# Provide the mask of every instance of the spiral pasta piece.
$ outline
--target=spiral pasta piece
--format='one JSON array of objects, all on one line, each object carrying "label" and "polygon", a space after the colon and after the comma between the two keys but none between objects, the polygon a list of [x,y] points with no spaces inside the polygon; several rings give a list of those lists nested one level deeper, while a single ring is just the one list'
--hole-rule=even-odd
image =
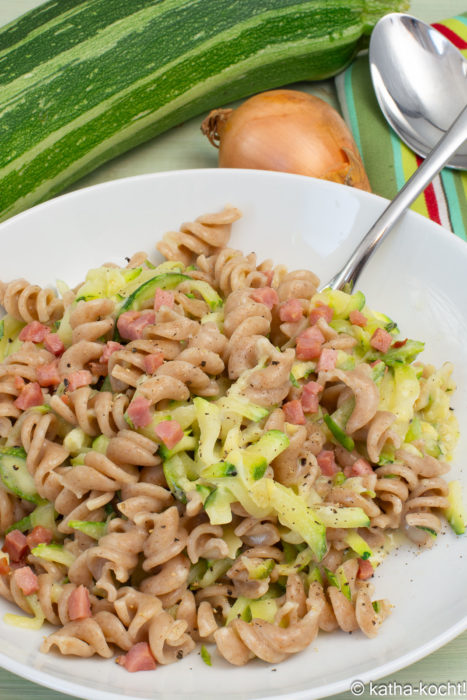
[{"label": "spiral pasta piece", "polygon": [[68,525],[69,521],[84,521],[88,522],[93,521],[100,522],[105,519],[105,506],[112,501],[114,494],[113,490],[103,492],[96,490],[92,490],[83,497],[79,499],[70,489],[64,488],[56,499],[55,505],[57,512],[63,516],[57,527],[60,532],[66,534],[71,534],[75,531]]},{"label": "spiral pasta piece", "polygon": [[85,658],[88,658],[96,654],[104,658],[111,658],[113,653],[106,640],[103,632],[98,622],[95,618],[88,618],[67,623],[60,629],[50,635],[42,642],[41,649],[43,653],[49,652],[53,646],[57,647],[61,654],[66,655],[73,655]]},{"label": "spiral pasta piece", "polygon": [[131,473],[136,473],[134,469],[128,469],[129,466],[140,467],[153,467],[159,465],[161,461],[159,456],[155,454],[158,448],[157,444],[148,438],[128,429],[120,430],[117,436],[111,438],[108,445],[106,453],[106,457],[115,464],[124,466]]},{"label": "spiral pasta piece", "polygon": [[373,463],[377,463],[379,459],[382,449],[389,440],[398,449],[401,443],[401,437],[391,428],[397,417],[392,413],[388,411],[377,411],[375,415],[368,426],[366,441],[368,456]]},{"label": "spiral pasta piece", "polygon": [[[273,460],[272,465],[274,472],[274,478],[281,483],[287,486],[292,484],[296,484],[312,471],[317,472],[315,466],[311,464],[311,458],[308,453],[302,464],[302,457],[304,457],[304,448],[307,438],[307,427],[299,425],[295,431],[289,437],[289,445],[280,455]],[[276,409],[269,417],[266,424],[266,429],[272,429],[286,431],[284,412],[280,409]],[[312,486],[314,479],[309,485]]]},{"label": "spiral pasta piece", "polygon": [[153,352],[162,351],[164,358],[170,360],[176,358],[183,348],[185,343],[193,338],[199,330],[199,322],[186,316],[175,309],[171,309],[167,307],[162,307],[156,312],[155,319],[155,323],[145,327],[143,331],[143,338],[152,341],[153,345]]},{"label": "spiral pasta piece", "polygon": [[119,619],[123,624],[127,630],[131,643],[136,643],[147,638],[148,632],[148,627],[152,618],[158,615],[162,609],[162,605],[160,601],[157,597],[140,592],[131,587],[123,587],[119,589],[117,597],[114,603],[114,607]]},{"label": "spiral pasta piece", "polygon": [[199,636],[202,640],[214,641],[213,634],[219,627],[215,615],[215,610],[208,601],[202,601],[197,609],[197,617],[196,624]]},{"label": "spiral pasta piece", "polygon": [[106,594],[109,601],[114,601],[117,596],[117,588],[114,581],[125,583],[129,578],[138,561],[138,555],[143,549],[146,533],[127,521],[116,518],[109,523],[107,534],[101,537],[97,545],[90,547],[80,554],[69,568],[69,578],[72,583],[89,587],[95,582],[97,587],[102,589]]},{"label": "spiral pasta piece", "polygon": [[311,584],[307,599],[320,601],[322,605],[319,621],[319,627],[327,632],[339,628],[348,633],[360,629],[366,636],[371,637],[375,636],[380,625],[389,613],[390,607],[386,600],[379,601],[378,612],[374,608],[371,601],[372,585],[366,582],[357,580],[358,563],[356,559],[351,559],[341,564],[348,584],[348,596],[333,585],[328,586],[324,592],[322,585],[316,581]]},{"label": "spiral pasta piece", "polygon": [[158,349],[155,343],[150,340],[141,339],[132,341],[111,355],[108,362],[108,371],[112,390],[120,392],[124,391],[130,387],[135,388],[138,384],[139,380],[145,375],[146,371],[144,362],[146,357],[158,351]]},{"label": "spiral pasta piece", "polygon": [[105,492],[114,492],[120,489],[124,484],[131,483],[135,483],[138,479],[138,471],[134,465],[129,465],[117,464],[105,455],[95,451],[89,451],[84,458],[84,464],[78,464],[65,470],[61,476],[61,483],[79,498],[82,498],[85,494],[91,490]]},{"label": "spiral pasta piece", "polygon": [[166,612],[162,612],[152,619],[149,626],[149,644],[153,655],[157,662],[163,665],[172,663],[183,658],[193,650],[195,646],[195,642],[186,632],[187,626],[187,622],[182,620],[174,620],[171,615]]},{"label": "spiral pasta piece", "polygon": [[143,580],[140,586],[141,591],[152,596],[156,596],[166,603],[174,604],[179,601],[187,587],[188,576],[190,569],[190,560],[182,553],[165,562],[158,573],[152,574]]},{"label": "spiral pasta piece", "polygon": [[383,527],[396,528],[400,526],[402,517],[403,505],[408,498],[411,490],[416,488],[418,481],[417,475],[410,467],[397,463],[381,466],[376,470],[377,480],[374,488],[377,498],[378,503],[382,512],[378,515],[372,518],[372,524],[376,526]]},{"label": "spiral pasta piece", "polygon": [[251,299],[251,289],[242,289],[231,294],[226,302],[224,310],[224,333],[229,339],[226,353],[228,360],[228,373],[230,379],[236,379],[245,371],[254,367],[258,363],[257,342],[269,333],[271,324],[271,312],[267,306]]},{"label": "spiral pasta piece", "polygon": [[310,300],[316,292],[319,284],[319,278],[312,272],[308,270],[298,270],[287,272],[282,276],[280,280],[274,281],[280,303],[292,299]]},{"label": "spiral pasta piece", "polygon": [[0,284],[0,303],[9,315],[18,320],[27,323],[34,321],[45,323],[56,320],[62,316],[64,307],[63,303],[52,289],[44,289],[37,285],[32,285],[24,279],[19,279],[6,284]]},{"label": "spiral pasta piece", "polygon": [[349,488],[333,486],[326,497],[326,501],[330,503],[335,503],[347,507],[355,507],[360,508],[367,514],[370,519],[374,518],[380,514],[380,507],[368,496],[357,493]]},{"label": "spiral pasta piece", "polygon": [[72,330],[72,343],[75,344],[82,340],[91,341],[96,341],[101,338],[109,337],[114,328],[115,322],[112,316],[115,305],[112,300],[103,298],[86,301],[79,301],[71,313],[69,319]]},{"label": "spiral pasta piece", "polygon": [[198,269],[205,273],[206,277],[212,285],[226,296],[239,289],[262,287],[266,285],[268,280],[267,275],[258,269],[256,256],[253,252],[246,256],[236,249],[224,248],[216,254],[207,258],[203,255],[199,256],[196,261],[196,265]]},{"label": "spiral pasta piece", "polygon": [[22,344],[21,348],[4,359],[1,367],[0,365],[0,378],[11,378],[17,377],[33,383],[36,379],[36,368],[49,363],[55,358],[52,354],[46,350],[38,347],[30,341],[27,341]]},{"label": "spiral pasta piece", "polygon": [[277,349],[265,338],[261,338],[256,345],[257,358],[266,364],[266,366],[255,370],[249,375],[248,384],[244,391],[244,395],[254,403],[263,406],[269,406],[283,402],[290,389],[290,373],[296,355],[292,349],[288,349],[283,352]]},{"label": "spiral pasta piece", "polygon": [[223,539],[223,531],[221,526],[212,525],[208,523],[202,523],[194,528],[190,533],[187,540],[187,553],[192,563],[198,562],[201,557],[209,559],[221,559],[227,557],[229,553],[229,548],[227,544]]},{"label": "spiral pasta piece", "polygon": [[87,370],[92,372],[92,363],[97,363],[102,355],[103,349],[103,344],[83,339],[73,344],[64,352],[59,361],[58,366],[60,376],[63,380],[71,374],[83,370]]},{"label": "spiral pasta piece", "polygon": [[143,548],[145,559],[143,563],[143,570],[148,571],[168,561],[182,552],[187,544],[188,534],[185,528],[181,526],[180,519],[176,506],[171,506],[162,513],[156,513],[152,515],[150,531]]},{"label": "spiral pasta piece", "polygon": [[54,395],[49,399],[49,405],[55,413],[72,425],[81,428],[88,436],[95,436],[103,434],[110,438],[116,436],[120,430],[127,428],[127,423],[124,416],[129,403],[128,397],[123,394],[115,395],[111,392],[93,390],[88,386],[78,388],[72,392],[68,393],[68,402],[64,403],[60,396]]},{"label": "spiral pasta piece", "polygon": [[441,477],[433,477],[421,479],[417,485],[411,492],[404,504],[403,513],[409,538],[419,544],[429,547],[433,546],[433,537],[437,535],[441,529],[441,522],[438,516],[434,513],[432,509],[445,509],[449,507],[448,492],[448,485]]},{"label": "spiral pasta piece", "polygon": [[199,320],[209,313],[209,306],[204,300],[196,298],[190,290],[190,283],[182,282],[174,292],[174,307],[177,311],[179,310],[183,315],[193,319]]},{"label": "spiral pasta piece", "polygon": [[180,261],[185,265],[190,265],[198,255],[212,255],[216,249],[224,247],[230,237],[231,225],[240,218],[241,214],[237,208],[227,206],[222,212],[202,215],[193,222],[182,223],[179,231],[171,231],[165,234],[161,242],[157,244],[157,248],[166,259]]},{"label": "spiral pasta piece", "polygon": [[260,519],[252,517],[244,518],[234,531],[236,535],[242,539],[243,543],[249,546],[270,546],[275,544],[280,541],[280,534],[276,524],[274,515]]},{"label": "spiral pasta piece", "polygon": [[370,376],[371,368],[365,364],[360,364],[353,370],[345,371],[337,369],[326,371],[320,373],[320,380],[323,384],[334,381],[339,381],[345,384],[352,392],[355,399],[355,405],[346,425],[346,433],[351,434],[368,424],[369,421],[374,418],[378,408],[379,400],[379,390],[375,383]]},{"label": "spiral pasta piece", "polygon": [[169,505],[173,503],[173,496],[167,489],[155,484],[151,484],[139,482],[122,486],[121,493],[121,501],[118,505],[119,511],[127,518],[132,521],[139,527],[146,527],[147,520],[149,523],[153,513],[160,513]]},{"label": "spiral pasta piece", "polygon": [[[322,605],[314,600],[308,612],[300,621],[286,628],[282,628],[260,619],[253,620],[249,623],[239,620],[234,620],[231,624],[232,630],[246,649],[250,651],[253,655],[270,663],[278,663],[284,660],[288,655],[301,651],[311,644],[319,630],[319,618]],[[214,637],[217,643],[220,653],[232,663],[236,665],[242,665],[251,657],[246,650],[240,655],[237,650],[240,645],[237,644],[236,654],[232,654],[229,649],[229,645],[221,629],[214,633]]]},{"label": "spiral pasta piece", "polygon": [[63,470],[62,466],[69,456],[69,452],[63,445],[53,441],[55,433],[55,417],[51,414],[42,415],[38,413],[33,412],[26,414],[21,426],[21,443],[27,455],[26,462],[28,470],[33,476],[37,491],[40,496],[50,501],[55,501],[63,487],[61,476]]},{"label": "spiral pasta piece", "polygon": [[21,411],[14,403],[20,393],[20,388],[14,377],[10,376],[5,376],[0,378],[0,437],[7,437],[12,426],[12,421],[16,420],[21,415]]},{"label": "spiral pasta piece", "polygon": [[117,616],[112,612],[105,610],[101,610],[94,615],[93,618],[98,624],[102,631],[106,642],[116,646],[125,651],[129,651],[133,645],[134,641],[131,636]]},{"label": "spiral pasta piece", "polygon": [[[188,391],[200,396],[213,396],[219,393],[219,387],[216,381],[211,378],[207,372],[205,366],[202,367],[203,360],[199,361],[197,366],[186,360],[177,359],[164,363],[155,373],[155,378],[168,377],[173,381],[177,382],[177,386],[181,383],[187,387]],[[154,388],[149,390],[147,386],[151,380],[148,380],[140,385],[139,390],[144,395],[147,391],[154,392]],[[158,404],[157,391],[151,395],[155,397],[150,402]],[[155,387],[158,382],[152,382],[151,386]],[[185,357],[189,356],[187,352]]]},{"label": "spiral pasta piece", "polygon": [[220,375],[224,371],[225,365],[223,357],[227,346],[227,340],[214,323],[210,322],[200,325],[196,333],[187,343],[187,347],[180,352],[177,358],[178,360],[188,362],[196,368],[201,368],[207,375],[216,376]]}]

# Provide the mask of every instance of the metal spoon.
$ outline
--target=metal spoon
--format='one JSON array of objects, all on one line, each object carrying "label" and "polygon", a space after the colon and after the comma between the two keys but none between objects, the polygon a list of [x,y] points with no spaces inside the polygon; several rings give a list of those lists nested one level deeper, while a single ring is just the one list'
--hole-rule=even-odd
[{"label": "metal spoon", "polygon": [[418,153],[427,157],[370,229],[342,269],[325,286],[335,289],[352,288],[369,257],[417,197],[445,165],[467,169],[467,62],[459,51],[442,34],[423,22],[409,15],[395,13],[384,16],[374,28],[370,43],[370,66],[376,94],[382,110],[391,125],[404,141]]}]

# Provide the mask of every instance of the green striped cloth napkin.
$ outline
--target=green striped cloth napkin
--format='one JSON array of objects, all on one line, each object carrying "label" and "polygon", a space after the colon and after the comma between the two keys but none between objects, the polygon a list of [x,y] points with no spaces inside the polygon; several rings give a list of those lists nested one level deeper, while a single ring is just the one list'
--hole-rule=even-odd
[{"label": "green striped cloth napkin", "polygon": [[[338,97],[344,118],[351,129],[364,163],[373,192],[387,198],[392,199],[423,160],[401,141],[386,121],[377,102],[372,83],[367,54],[358,57],[347,70],[335,78]],[[467,172],[445,168],[442,172],[414,203],[411,208],[447,228],[461,238],[467,241]],[[467,59],[467,13],[432,25],[450,39]]]}]

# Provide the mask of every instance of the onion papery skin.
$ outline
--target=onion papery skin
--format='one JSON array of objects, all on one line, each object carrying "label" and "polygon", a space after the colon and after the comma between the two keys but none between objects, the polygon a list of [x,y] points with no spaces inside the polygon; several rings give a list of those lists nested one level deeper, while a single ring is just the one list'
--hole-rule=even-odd
[{"label": "onion papery skin", "polygon": [[275,90],[256,94],[234,110],[223,109],[213,110],[203,123],[202,129],[214,145],[219,145],[219,167],[259,169],[301,174],[352,186],[367,191],[371,189],[357,146],[345,122],[335,109],[322,99],[304,92],[289,90]]}]

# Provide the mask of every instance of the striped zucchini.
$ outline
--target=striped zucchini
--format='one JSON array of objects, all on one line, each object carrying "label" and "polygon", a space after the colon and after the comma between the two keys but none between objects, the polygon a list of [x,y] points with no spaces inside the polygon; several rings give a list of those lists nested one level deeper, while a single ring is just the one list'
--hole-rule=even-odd
[{"label": "striped zucchini", "polygon": [[341,71],[351,60],[376,21],[386,12],[404,9],[408,3],[401,0],[50,0],[0,30],[0,219],[4,219],[55,194],[107,160],[197,114],[233,100],[294,81],[322,79]]}]

